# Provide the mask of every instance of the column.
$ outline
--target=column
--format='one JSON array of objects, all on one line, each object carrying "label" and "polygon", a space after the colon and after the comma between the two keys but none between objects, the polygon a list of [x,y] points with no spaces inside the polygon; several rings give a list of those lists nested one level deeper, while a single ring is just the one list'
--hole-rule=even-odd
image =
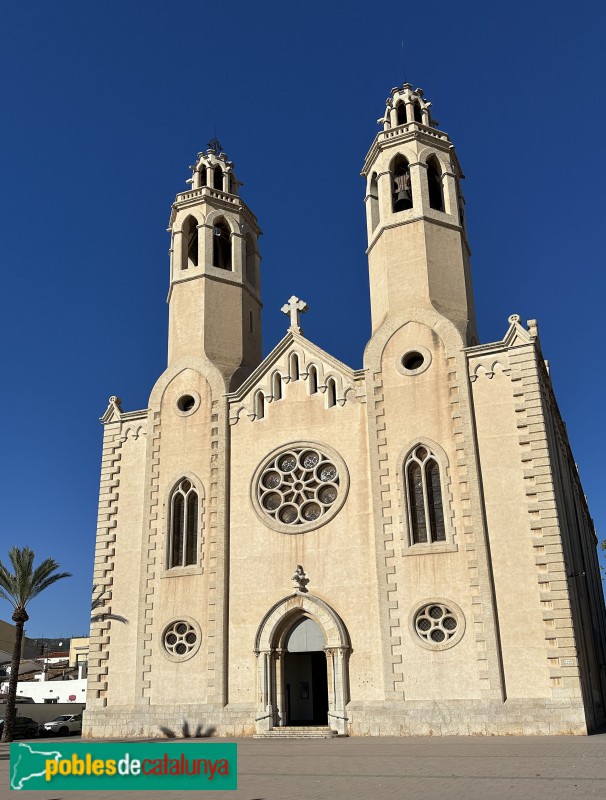
[{"label": "column", "polygon": [[420,162],[410,163],[410,175],[413,204],[413,208],[417,213],[421,213],[423,209],[429,207],[429,201],[427,188],[426,165]]}]

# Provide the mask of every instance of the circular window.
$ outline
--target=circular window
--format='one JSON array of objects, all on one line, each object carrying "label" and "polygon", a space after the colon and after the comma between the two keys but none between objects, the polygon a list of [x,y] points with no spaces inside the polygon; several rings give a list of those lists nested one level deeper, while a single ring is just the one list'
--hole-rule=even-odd
[{"label": "circular window", "polygon": [[179,398],[177,404],[180,411],[186,412],[192,410],[195,405],[195,400],[193,396],[189,395],[183,395]]},{"label": "circular window", "polygon": [[335,515],[344,502],[348,487],[348,475],[344,462],[334,451],[307,444],[298,444],[275,452],[257,470],[253,479],[252,492],[255,509],[264,522],[274,529],[288,533],[300,533],[318,527]]},{"label": "circular window", "polygon": [[183,618],[172,622],[165,628],[162,637],[162,644],[166,654],[170,660],[177,661],[182,661],[191,658],[199,649],[201,642],[201,632],[199,626],[192,620],[188,618]]},{"label": "circular window", "polygon": [[431,353],[428,349],[422,346],[406,351],[400,360],[396,360],[396,367],[400,373],[408,376],[422,373],[430,366],[432,358]]},{"label": "circular window", "polygon": [[423,366],[424,362],[424,356],[420,353],[416,351],[412,351],[403,356],[402,363],[405,369],[410,371],[419,369]]},{"label": "circular window", "polygon": [[197,392],[190,392],[179,395],[176,401],[176,409],[178,414],[184,416],[194,413],[197,409],[200,403],[200,397]]},{"label": "circular window", "polygon": [[446,600],[435,600],[430,602],[426,602],[411,615],[410,626],[418,642],[429,649],[436,650],[446,649],[454,645],[462,638],[465,627],[465,621],[462,611],[456,604]]}]

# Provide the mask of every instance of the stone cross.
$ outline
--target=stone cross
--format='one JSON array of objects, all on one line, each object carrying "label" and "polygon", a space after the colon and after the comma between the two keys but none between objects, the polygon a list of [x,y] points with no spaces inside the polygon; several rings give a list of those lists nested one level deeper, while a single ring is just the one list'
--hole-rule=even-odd
[{"label": "stone cross", "polygon": [[302,330],[299,323],[300,321],[300,314],[304,313],[308,310],[308,306],[306,302],[301,300],[293,295],[281,309],[284,314],[290,315],[290,323],[289,330],[295,331],[297,333],[302,334]]}]

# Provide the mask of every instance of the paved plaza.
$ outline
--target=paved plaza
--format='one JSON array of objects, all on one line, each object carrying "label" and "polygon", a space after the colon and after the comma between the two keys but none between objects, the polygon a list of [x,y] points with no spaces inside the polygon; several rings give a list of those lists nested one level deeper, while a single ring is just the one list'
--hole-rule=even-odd
[{"label": "paved plaza", "polygon": [[[299,800],[491,800],[569,800],[573,798],[606,798],[606,734],[589,737],[536,737],[348,738],[328,740],[305,740],[275,741],[248,739],[230,740],[238,743],[239,769],[239,789],[234,792],[204,792],[210,800],[283,800],[290,797]],[[0,745],[0,800],[17,796],[34,800],[76,800],[75,792],[8,792],[8,745]],[[123,800],[144,794],[140,792],[99,792],[92,795],[96,800]],[[199,795],[188,792],[162,792],[162,800],[187,799]]]}]

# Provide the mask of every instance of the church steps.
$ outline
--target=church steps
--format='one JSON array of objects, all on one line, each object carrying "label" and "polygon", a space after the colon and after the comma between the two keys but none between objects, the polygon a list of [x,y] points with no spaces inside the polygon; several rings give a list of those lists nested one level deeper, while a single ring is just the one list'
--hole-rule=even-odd
[{"label": "church steps", "polygon": [[339,733],[328,726],[283,726],[255,735],[254,738],[281,739],[301,739],[334,738]]}]

